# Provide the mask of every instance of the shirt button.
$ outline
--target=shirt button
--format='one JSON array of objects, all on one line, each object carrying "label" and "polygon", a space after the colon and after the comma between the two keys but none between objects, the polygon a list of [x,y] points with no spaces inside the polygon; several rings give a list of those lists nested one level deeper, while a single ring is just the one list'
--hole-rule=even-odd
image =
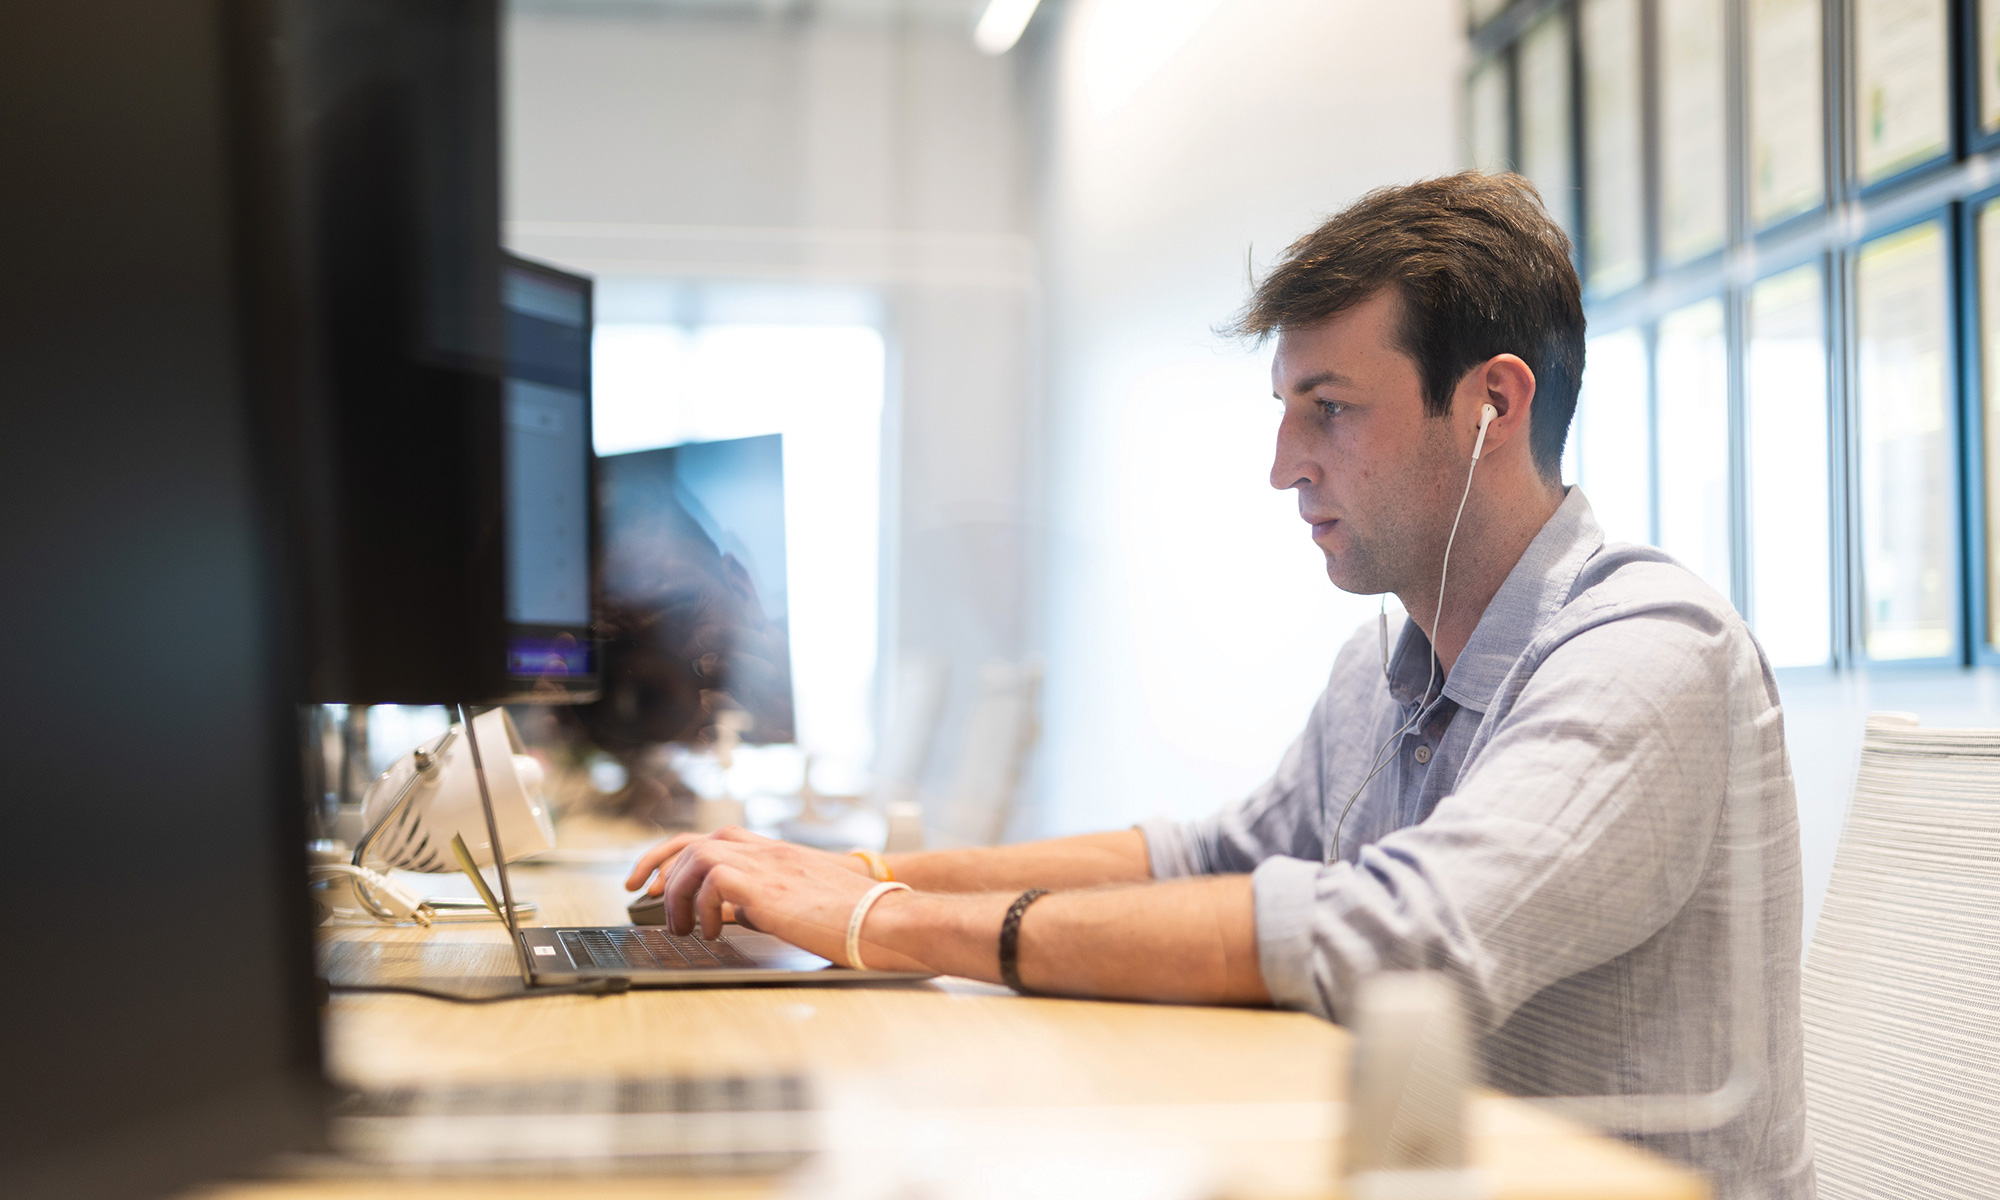
[{"label": "shirt button", "polygon": [[1417,763],[1421,765],[1426,764],[1431,760],[1432,754],[1431,748],[1427,745],[1419,745],[1414,752],[1414,757]]}]

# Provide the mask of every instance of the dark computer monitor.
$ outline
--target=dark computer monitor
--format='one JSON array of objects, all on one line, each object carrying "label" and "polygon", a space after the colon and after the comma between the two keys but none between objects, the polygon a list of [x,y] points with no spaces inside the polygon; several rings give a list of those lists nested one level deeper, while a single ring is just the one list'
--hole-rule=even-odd
[{"label": "dark computer monitor", "polygon": [[592,290],[591,280],[510,255],[503,262],[502,295],[506,319],[507,366],[502,395],[506,533],[506,672],[517,700],[572,702],[594,698],[599,682],[592,633],[592,559],[595,516],[592,495],[591,362]]},{"label": "dark computer monitor", "polygon": [[707,739],[723,710],[740,709],[749,719],[741,738],[759,744],[794,740],[786,574],[782,441],[778,434],[606,456],[598,461],[603,678],[601,699],[577,713],[594,741],[615,753],[673,741],[692,745]]}]

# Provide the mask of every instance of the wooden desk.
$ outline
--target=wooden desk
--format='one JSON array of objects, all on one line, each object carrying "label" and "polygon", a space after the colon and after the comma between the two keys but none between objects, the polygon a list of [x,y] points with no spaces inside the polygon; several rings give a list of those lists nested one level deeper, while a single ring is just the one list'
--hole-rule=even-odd
[{"label": "wooden desk", "polygon": [[[970,980],[876,987],[760,988],[633,992],[608,998],[552,997],[475,1008],[397,996],[337,996],[325,1026],[330,1074],[360,1086],[573,1077],[590,1073],[642,1075],[804,1072],[822,1094],[860,1089],[892,1098],[903,1111],[1023,1150],[1082,1141],[1133,1147],[1159,1146],[1207,1160],[1226,1197],[1338,1196],[1334,1164],[1349,1041],[1343,1030],[1306,1015],[1278,1012],[1022,998]],[[1496,1200],[1702,1200],[1708,1189],[1696,1175],[1508,1099],[1489,1095],[1473,1105],[1475,1155]],[[351,1197],[765,1197],[784,1190],[770,1179],[651,1179],[437,1183],[323,1181],[233,1186],[207,1193],[208,1200],[347,1200]],[[328,930],[326,940],[350,971],[362,960],[381,976],[461,989],[513,978],[514,969],[497,923],[411,928],[354,927]],[[518,896],[539,902],[544,924],[590,924],[623,921],[623,865],[523,867],[512,875]],[[466,881],[439,877],[430,894],[443,894]]]}]

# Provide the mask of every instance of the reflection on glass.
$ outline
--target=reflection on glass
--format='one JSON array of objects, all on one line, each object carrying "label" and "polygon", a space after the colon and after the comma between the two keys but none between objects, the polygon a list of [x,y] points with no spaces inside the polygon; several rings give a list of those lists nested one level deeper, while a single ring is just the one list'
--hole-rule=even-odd
[{"label": "reflection on glass", "polygon": [[1859,256],[1856,273],[1857,390],[1860,452],[1859,504],[1863,585],[1862,630],[1867,654],[1876,659],[1931,658],[1951,651],[1954,607],[1951,583],[1953,557],[1948,436],[1946,270],[1945,238],[1940,224],[1931,222],[1866,243]]},{"label": "reflection on glass", "polygon": [[1723,305],[1717,298],[1678,309],[1660,322],[1657,345],[1659,511],[1659,545],[1726,597],[1731,594],[1731,545],[1728,374]]},{"label": "reflection on glass", "polygon": [[1586,363],[1571,439],[1577,448],[1575,478],[1585,492],[1607,541],[1651,542],[1651,473],[1649,441],[1647,348],[1642,332],[1631,329],[1592,338],[1587,344]]},{"label": "reflection on glass", "polygon": [[1662,51],[1662,82],[1660,138],[1662,254],[1669,263],[1687,262],[1721,248],[1726,234],[1726,167],[1724,9],[1722,0],[1666,0],[1658,8]]},{"label": "reflection on glass", "polygon": [[1507,80],[1504,59],[1494,56],[1480,63],[1470,75],[1467,85],[1467,116],[1469,166],[1481,171],[1498,172],[1509,169]]},{"label": "reflection on glass", "polygon": [[1570,137],[1571,114],[1569,25],[1559,11],[1539,20],[1521,40],[1516,54],[1520,96],[1520,151],[1522,172],[1535,184],[1552,216],[1567,232],[1573,224],[1574,203]]},{"label": "reflection on glass", "polygon": [[1580,13],[1584,73],[1588,286],[1601,293],[1616,292],[1641,281],[1645,273],[1644,209],[1641,125],[1640,12],[1638,0],[1584,0]]},{"label": "reflection on glass", "polygon": [[1764,280],[1754,287],[1749,297],[1746,415],[1750,600],[1751,625],[1774,667],[1824,665],[1831,652],[1831,544],[1826,372],[1821,271],[1810,264]]},{"label": "reflection on glass", "polygon": [[1748,107],[1749,199],[1752,223],[1759,228],[1819,206],[1824,194],[1821,0],[1751,0],[1748,15]]},{"label": "reflection on glass", "polygon": [[2000,131],[2000,0],[1980,0],[1977,18],[1977,48],[1976,61],[1980,128],[1987,132]]},{"label": "reflection on glass", "polygon": [[1985,483],[1987,601],[1987,644],[2000,646],[2000,201],[1989,201],[1980,211],[1978,220],[1979,258],[1979,295],[1981,330]]},{"label": "reflection on glass", "polygon": [[1945,152],[1949,138],[1948,0],[1853,0],[1855,107],[1852,117],[1858,178],[1865,184],[1876,181]]}]

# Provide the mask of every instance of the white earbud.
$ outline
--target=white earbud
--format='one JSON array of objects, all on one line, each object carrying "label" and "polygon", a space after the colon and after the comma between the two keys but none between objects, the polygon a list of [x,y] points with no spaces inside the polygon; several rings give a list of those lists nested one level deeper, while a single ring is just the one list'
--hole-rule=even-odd
[{"label": "white earbud", "polygon": [[1481,457],[1488,426],[1497,416],[1497,409],[1489,403],[1482,405],[1477,439],[1472,454],[1472,461],[1476,463]]}]

